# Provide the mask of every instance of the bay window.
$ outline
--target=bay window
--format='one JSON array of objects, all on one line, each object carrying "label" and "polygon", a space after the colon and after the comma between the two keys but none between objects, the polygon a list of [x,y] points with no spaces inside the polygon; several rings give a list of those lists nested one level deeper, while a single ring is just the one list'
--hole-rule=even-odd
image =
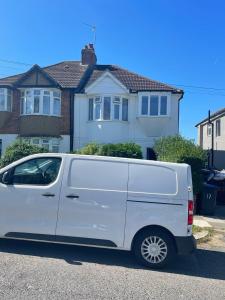
[{"label": "bay window", "polygon": [[169,97],[168,95],[164,95],[159,93],[149,93],[147,94],[141,95],[139,99],[139,112],[141,116],[168,116],[169,114],[169,100],[168,102]]},{"label": "bay window", "polygon": [[0,88],[0,111],[7,111],[11,112],[12,110],[12,91],[10,89],[4,88]]},{"label": "bay window", "polygon": [[120,96],[105,96],[101,97],[97,96],[98,97],[93,97],[89,98],[88,119],[89,121],[98,120],[103,121],[101,120],[111,121],[115,120],[122,121],[128,121],[128,99],[125,98]]},{"label": "bay window", "polygon": [[47,153],[48,152],[58,153],[59,151],[60,139],[58,138],[48,138],[30,137],[26,137],[28,138],[23,138],[23,141],[29,144],[30,144],[41,147],[46,149]]},{"label": "bay window", "polygon": [[21,102],[20,106],[21,110],[21,115],[45,115],[60,116],[61,114],[61,95],[60,91],[53,90],[47,89],[27,89],[25,90],[21,90]]}]

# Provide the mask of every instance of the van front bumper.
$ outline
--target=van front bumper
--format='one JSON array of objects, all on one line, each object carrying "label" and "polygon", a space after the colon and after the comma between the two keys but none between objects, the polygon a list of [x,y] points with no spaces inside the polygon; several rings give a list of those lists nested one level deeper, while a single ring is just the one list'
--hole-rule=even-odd
[{"label": "van front bumper", "polygon": [[177,248],[177,253],[180,255],[186,255],[191,253],[196,249],[197,245],[196,241],[193,235],[189,236],[181,237],[175,237],[176,244]]}]

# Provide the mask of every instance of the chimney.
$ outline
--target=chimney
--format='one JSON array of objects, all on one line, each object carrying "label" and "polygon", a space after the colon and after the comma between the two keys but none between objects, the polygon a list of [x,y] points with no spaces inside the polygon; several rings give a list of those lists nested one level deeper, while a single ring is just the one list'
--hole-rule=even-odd
[{"label": "chimney", "polygon": [[89,45],[84,45],[86,46],[82,49],[81,54],[81,61],[82,65],[92,65],[96,64],[97,60],[97,59],[94,48],[93,44],[87,44]]}]

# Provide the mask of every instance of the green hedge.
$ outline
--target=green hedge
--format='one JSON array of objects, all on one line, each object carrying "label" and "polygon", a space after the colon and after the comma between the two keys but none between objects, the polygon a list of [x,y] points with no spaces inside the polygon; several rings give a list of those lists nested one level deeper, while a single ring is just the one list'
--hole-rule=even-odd
[{"label": "green hedge", "polygon": [[163,161],[181,163],[186,163],[190,165],[192,170],[192,174],[194,193],[202,192],[201,191],[202,176],[201,171],[205,166],[207,160],[207,156],[205,151],[201,148],[195,144],[193,140],[189,140],[179,135],[175,136],[165,137],[157,140],[154,146],[154,149],[157,154],[158,160]]},{"label": "green hedge", "polygon": [[102,145],[94,143],[91,143],[86,145],[86,146],[79,150],[72,153],[90,155],[94,155],[109,156],[116,157],[135,158],[139,159],[143,158],[142,155],[142,151],[140,146],[134,143],[129,143],[109,144],[104,144]]},{"label": "green hedge", "polygon": [[0,161],[0,167],[3,167],[17,160],[27,156],[30,155],[38,153],[46,153],[47,151],[46,149],[33,145],[19,141],[17,141],[11,145],[7,148],[5,153],[3,157]]}]

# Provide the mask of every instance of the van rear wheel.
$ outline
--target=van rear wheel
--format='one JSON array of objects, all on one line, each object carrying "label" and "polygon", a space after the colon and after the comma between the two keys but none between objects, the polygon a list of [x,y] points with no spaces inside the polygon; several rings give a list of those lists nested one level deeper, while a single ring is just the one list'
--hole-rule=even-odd
[{"label": "van rear wheel", "polygon": [[135,255],[137,259],[141,264],[151,268],[161,268],[168,264],[174,257],[176,253],[174,242],[171,236],[167,233],[162,230],[158,229],[147,229],[143,231],[135,238],[133,250]]}]

